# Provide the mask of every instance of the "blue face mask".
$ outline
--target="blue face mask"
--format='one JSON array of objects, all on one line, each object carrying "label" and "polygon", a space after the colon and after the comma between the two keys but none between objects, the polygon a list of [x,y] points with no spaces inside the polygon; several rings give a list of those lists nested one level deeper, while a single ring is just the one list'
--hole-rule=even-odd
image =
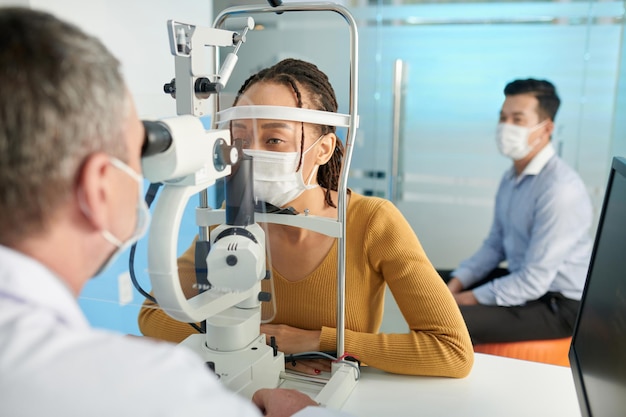
[{"label": "blue face mask", "polygon": [[144,236],[149,226],[151,216],[147,205],[143,197],[143,177],[123,162],[118,159],[113,157],[110,163],[115,167],[121,170],[133,178],[138,184],[137,220],[133,233],[126,241],[122,241],[107,230],[102,230],[101,233],[106,240],[116,247],[116,249],[98,270],[96,275],[109,267],[118,257],[122,253]]}]

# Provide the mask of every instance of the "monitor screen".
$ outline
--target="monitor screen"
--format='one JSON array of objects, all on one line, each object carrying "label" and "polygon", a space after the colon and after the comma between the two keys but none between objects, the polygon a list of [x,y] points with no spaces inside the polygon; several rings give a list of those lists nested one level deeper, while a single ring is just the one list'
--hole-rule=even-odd
[{"label": "monitor screen", "polygon": [[626,411],[626,159],[617,157],[613,160],[595,239],[591,260],[569,354],[572,372],[583,417],[609,417],[625,415]]}]

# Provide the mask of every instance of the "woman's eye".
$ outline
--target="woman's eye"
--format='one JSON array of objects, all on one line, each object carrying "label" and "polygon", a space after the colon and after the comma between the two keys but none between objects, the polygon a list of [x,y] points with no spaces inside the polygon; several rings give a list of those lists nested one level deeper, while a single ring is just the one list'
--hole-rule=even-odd
[{"label": "woman's eye", "polygon": [[271,139],[267,139],[266,143],[272,145],[277,145],[282,143],[283,141],[283,140],[276,138],[269,138]]}]

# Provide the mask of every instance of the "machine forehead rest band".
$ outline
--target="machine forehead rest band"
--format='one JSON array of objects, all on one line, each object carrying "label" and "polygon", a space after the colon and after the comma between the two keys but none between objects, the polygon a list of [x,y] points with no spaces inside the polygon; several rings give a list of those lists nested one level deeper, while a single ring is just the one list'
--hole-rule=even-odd
[{"label": "machine forehead rest band", "polygon": [[248,106],[239,106],[228,108],[217,113],[216,118],[218,127],[223,128],[224,124],[230,121],[240,119],[266,119],[285,120],[302,122],[339,127],[349,127],[351,116],[349,115],[331,112],[293,107],[283,106],[252,105]]}]

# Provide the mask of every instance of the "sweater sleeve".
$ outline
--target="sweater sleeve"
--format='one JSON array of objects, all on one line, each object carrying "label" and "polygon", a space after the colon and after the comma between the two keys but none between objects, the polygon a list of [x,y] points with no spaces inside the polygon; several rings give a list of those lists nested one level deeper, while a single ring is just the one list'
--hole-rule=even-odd
[{"label": "sweater sleeve", "polygon": [[[397,208],[388,201],[380,199],[367,199],[377,206],[350,218],[355,224],[347,224],[347,234],[353,233],[360,238],[358,227],[362,230],[363,259],[358,261],[365,265],[361,274],[370,275],[363,283],[372,285],[376,282],[375,275],[381,275],[391,291],[410,329],[407,334],[389,334],[360,332],[345,330],[345,351],[354,354],[365,364],[393,373],[415,375],[462,377],[468,375],[473,365],[473,349],[467,328],[455,300],[428,259],[417,237],[409,224]],[[323,327],[321,339],[321,350],[332,350],[336,344],[336,329]],[[354,261],[348,261],[348,268],[360,268]],[[358,314],[366,315],[365,311]]]}]

